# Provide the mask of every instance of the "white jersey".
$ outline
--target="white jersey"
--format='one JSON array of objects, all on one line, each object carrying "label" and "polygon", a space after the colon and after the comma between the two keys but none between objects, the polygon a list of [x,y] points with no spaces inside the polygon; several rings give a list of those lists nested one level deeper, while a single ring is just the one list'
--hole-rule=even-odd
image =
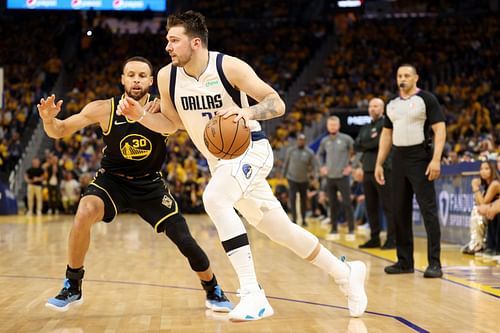
[{"label": "white jersey", "polygon": [[[247,95],[231,86],[223,72],[222,65],[223,54],[216,52],[210,51],[208,65],[198,80],[185,72],[183,68],[172,65],[170,76],[170,95],[182,122],[191,139],[197,148],[204,156],[210,164],[214,165],[217,160],[208,150],[204,142],[204,130],[207,123],[214,115],[216,111],[222,110],[231,107],[249,107]],[[256,132],[262,130],[259,122],[255,120],[251,120],[249,124],[251,132]]]}]

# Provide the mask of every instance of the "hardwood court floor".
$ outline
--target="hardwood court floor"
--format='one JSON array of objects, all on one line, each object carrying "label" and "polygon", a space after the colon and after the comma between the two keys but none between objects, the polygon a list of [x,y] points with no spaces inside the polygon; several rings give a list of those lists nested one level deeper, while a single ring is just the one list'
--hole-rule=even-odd
[{"label": "hardwood court floor", "polygon": [[[84,304],[65,313],[55,312],[44,307],[47,298],[55,295],[62,286],[66,262],[67,237],[73,217],[63,215],[55,217],[28,218],[21,216],[0,216],[0,332],[224,332],[456,332],[497,332],[500,325],[500,268],[457,254],[458,247],[443,245],[443,262],[447,275],[442,279],[423,279],[421,270],[426,266],[419,258],[425,258],[425,241],[417,240],[417,271],[413,274],[390,276],[383,273],[383,269],[395,256],[395,251],[360,251],[354,247],[365,239],[359,239],[356,243],[320,241],[336,254],[365,261],[368,267],[367,293],[369,298],[368,311],[360,319],[351,319],[346,308],[346,301],[332,279],[315,267],[297,257],[290,251],[272,242],[252,228],[248,227],[259,280],[266,292],[275,311],[275,316],[260,321],[235,324],[227,321],[225,316],[214,314],[204,309],[204,294],[198,280],[176,248],[162,235],[155,234],[149,226],[134,215],[120,215],[113,224],[100,223],[93,229],[91,247],[86,259],[86,269],[84,285]],[[208,254],[219,281],[232,301],[238,302],[235,292],[238,287],[237,278],[219,242],[215,229],[206,216],[187,216],[193,235]],[[320,236],[324,231],[317,224],[309,228]]]}]

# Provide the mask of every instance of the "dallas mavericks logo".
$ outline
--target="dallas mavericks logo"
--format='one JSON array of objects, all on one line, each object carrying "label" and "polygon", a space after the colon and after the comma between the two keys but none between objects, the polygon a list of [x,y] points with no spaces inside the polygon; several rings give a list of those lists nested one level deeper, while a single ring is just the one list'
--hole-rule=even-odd
[{"label": "dallas mavericks logo", "polygon": [[245,164],[242,166],[242,170],[245,176],[245,178],[249,179],[251,177],[252,173],[252,169],[251,165],[247,164]]},{"label": "dallas mavericks logo", "polygon": [[449,193],[446,191],[441,191],[439,195],[439,216],[443,226],[447,226],[446,225],[448,221],[449,211],[449,206],[450,202]]}]

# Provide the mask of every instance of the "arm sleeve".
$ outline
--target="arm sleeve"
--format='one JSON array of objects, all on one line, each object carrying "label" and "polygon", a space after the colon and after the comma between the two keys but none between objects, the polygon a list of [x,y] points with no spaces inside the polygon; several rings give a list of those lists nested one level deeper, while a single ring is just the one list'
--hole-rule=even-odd
[{"label": "arm sleeve", "polygon": [[419,94],[421,96],[425,103],[427,119],[431,125],[440,122],[445,122],[445,118],[438,101],[436,97],[432,94],[428,92],[424,91],[420,91]]}]

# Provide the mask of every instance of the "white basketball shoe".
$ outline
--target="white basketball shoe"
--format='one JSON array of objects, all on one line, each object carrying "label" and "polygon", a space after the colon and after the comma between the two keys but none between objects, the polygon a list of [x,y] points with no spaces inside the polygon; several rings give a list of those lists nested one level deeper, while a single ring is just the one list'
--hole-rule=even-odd
[{"label": "white basketball shoe", "polygon": [[229,312],[228,316],[231,321],[248,321],[259,320],[273,315],[274,311],[266,298],[265,293],[263,289],[253,291],[242,289],[238,291],[238,296],[242,298],[239,303],[233,310]]},{"label": "white basketball shoe", "polygon": [[341,290],[348,298],[348,306],[351,317],[360,317],[366,310],[368,301],[364,286],[366,275],[366,265],[360,261],[353,261],[351,262],[346,262],[350,270],[348,278],[343,280],[336,280],[336,282],[339,286]]}]

